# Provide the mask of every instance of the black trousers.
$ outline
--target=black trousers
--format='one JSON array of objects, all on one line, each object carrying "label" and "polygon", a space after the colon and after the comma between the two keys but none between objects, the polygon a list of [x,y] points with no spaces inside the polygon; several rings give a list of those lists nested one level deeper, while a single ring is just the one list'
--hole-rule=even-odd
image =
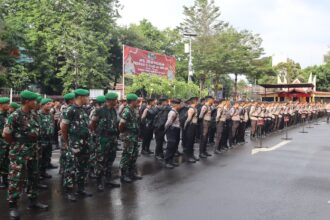
[{"label": "black trousers", "polygon": [[182,140],[184,144],[183,145],[184,149],[184,153],[188,156],[192,156],[194,153],[194,146],[196,134],[196,130],[197,124],[191,124],[187,126],[186,129],[183,130]]},{"label": "black trousers", "polygon": [[209,143],[214,143],[215,141],[216,126],[216,123],[215,122],[211,122],[211,124],[209,130]]},{"label": "black trousers", "polygon": [[142,144],[142,150],[147,151],[151,150],[150,149],[150,144],[153,137],[153,128],[148,127],[144,127],[143,131],[141,131],[142,133],[142,139],[143,137]]},{"label": "black trousers", "polygon": [[245,134],[246,126],[246,122],[242,121],[239,126],[237,136],[237,142],[240,143],[244,143],[245,141]]},{"label": "black trousers", "polygon": [[164,157],[166,163],[172,162],[176,152],[177,152],[179,143],[180,141],[180,128],[175,127],[171,127],[167,130],[166,134],[167,140],[167,146],[165,155],[165,159]]},{"label": "black trousers", "polygon": [[220,142],[220,146],[222,146],[219,148],[227,148],[228,146],[229,133],[232,131],[230,131],[231,129],[231,124],[230,122],[232,121],[227,120],[224,124],[224,128]]},{"label": "black trousers", "polygon": [[159,128],[154,130],[155,136],[156,146],[155,151],[155,155],[158,156],[162,156],[164,155],[164,151],[163,146],[165,133],[164,135],[164,128]]}]

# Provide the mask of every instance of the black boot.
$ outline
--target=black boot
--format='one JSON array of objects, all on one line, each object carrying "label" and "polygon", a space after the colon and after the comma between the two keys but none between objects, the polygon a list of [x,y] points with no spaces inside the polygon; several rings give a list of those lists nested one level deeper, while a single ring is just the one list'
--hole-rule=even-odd
[{"label": "black boot", "polygon": [[54,165],[50,163],[49,164],[47,167],[47,169],[57,169],[59,167]]},{"label": "black boot", "polygon": [[196,161],[191,155],[187,160],[188,163],[196,163]]},{"label": "black boot", "polygon": [[8,175],[3,175],[2,177],[2,181],[0,185],[0,190],[3,189],[7,189],[8,187]]},{"label": "black boot", "polygon": [[84,186],[78,185],[78,187],[77,194],[81,196],[87,197],[91,197],[92,195],[93,194],[89,192],[84,189]]},{"label": "black boot", "polygon": [[48,209],[48,205],[46,204],[45,204],[38,202],[36,198],[32,198],[34,199],[29,199],[29,203],[28,207],[31,209],[35,209],[46,210]]},{"label": "black boot", "polygon": [[97,187],[98,191],[104,191],[104,186],[103,179],[102,178],[98,178],[97,181]]},{"label": "black boot", "polygon": [[42,177],[44,179],[48,179],[52,178],[52,176],[45,172],[44,172],[39,176]]},{"label": "black boot", "polygon": [[46,184],[38,183],[37,187],[39,188],[37,189],[42,189],[43,190],[48,189],[48,186]]},{"label": "black boot", "polygon": [[129,176],[127,171],[126,171],[122,169],[121,172],[121,181],[125,183],[132,183],[133,181]]},{"label": "black boot", "polygon": [[212,154],[209,154],[206,150],[204,154],[208,157],[212,156]]},{"label": "black boot", "polygon": [[107,176],[109,177],[106,177],[106,182],[105,180],[106,185],[112,187],[112,188],[116,188],[120,187],[120,184],[116,182],[114,182],[111,178],[111,176]]},{"label": "black boot", "polygon": [[69,201],[74,202],[78,201],[77,200],[77,199],[74,193],[73,194],[73,189],[67,189],[66,192],[66,197]]},{"label": "black boot", "polygon": [[19,212],[17,207],[17,203],[9,203],[9,214],[10,220],[14,220],[19,219],[19,215],[20,217]]},{"label": "black boot", "polygon": [[207,158],[207,155],[204,153],[200,153],[199,158]]},{"label": "black boot", "polygon": [[136,171],[134,170],[133,169],[130,173],[130,176],[132,180],[141,180],[144,178],[142,176],[138,175]]}]

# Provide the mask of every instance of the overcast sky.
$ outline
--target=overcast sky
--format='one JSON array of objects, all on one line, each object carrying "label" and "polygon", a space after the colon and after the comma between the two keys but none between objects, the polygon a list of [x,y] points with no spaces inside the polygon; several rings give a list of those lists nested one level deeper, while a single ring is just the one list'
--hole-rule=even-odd
[{"label": "overcast sky", "polygon": [[[222,12],[221,19],[229,22],[230,24],[239,29],[247,29],[260,34],[263,39],[263,46],[267,55],[275,55],[275,59],[291,58],[298,62],[304,67],[316,64],[321,64],[323,61],[323,56],[328,50],[330,43],[330,1],[324,0],[215,0]],[[191,6],[195,0],[120,0],[124,8],[121,12],[122,17],[119,21],[120,24],[124,24],[137,23],[144,18],[148,19],[156,26],[162,29],[168,27],[177,27],[183,18],[183,5]]]}]

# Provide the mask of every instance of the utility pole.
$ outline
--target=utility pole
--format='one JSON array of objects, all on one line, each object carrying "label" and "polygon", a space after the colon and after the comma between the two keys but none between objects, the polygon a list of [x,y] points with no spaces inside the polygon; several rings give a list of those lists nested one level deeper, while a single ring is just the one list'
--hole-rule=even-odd
[{"label": "utility pole", "polygon": [[192,37],[196,37],[197,35],[198,34],[190,33],[185,33],[183,34],[185,37],[189,37],[189,48],[186,48],[185,46],[185,53],[189,53],[188,71],[188,82],[191,82],[192,80],[193,72],[192,55]]}]

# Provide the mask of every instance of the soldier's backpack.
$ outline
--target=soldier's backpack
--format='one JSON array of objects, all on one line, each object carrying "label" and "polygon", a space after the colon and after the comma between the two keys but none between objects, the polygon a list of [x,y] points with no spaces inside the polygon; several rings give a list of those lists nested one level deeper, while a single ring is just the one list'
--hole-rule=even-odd
[{"label": "soldier's backpack", "polygon": [[153,128],[157,129],[164,128],[168,117],[168,113],[170,112],[171,108],[170,106],[167,106],[165,107],[158,112],[154,118],[153,123]]},{"label": "soldier's backpack", "polygon": [[188,117],[188,111],[190,107],[184,106],[186,107],[182,107],[179,112],[179,120],[181,128],[184,128],[185,123]]}]

